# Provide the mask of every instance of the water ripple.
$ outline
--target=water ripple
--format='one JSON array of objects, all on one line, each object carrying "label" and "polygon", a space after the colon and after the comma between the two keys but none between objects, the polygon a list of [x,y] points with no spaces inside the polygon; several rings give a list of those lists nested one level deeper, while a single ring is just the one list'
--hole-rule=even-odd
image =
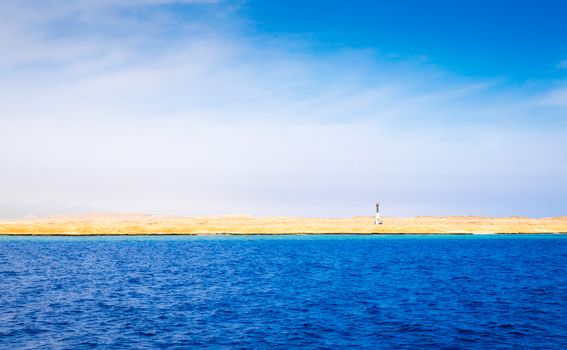
[{"label": "water ripple", "polygon": [[182,237],[0,238],[0,348],[59,348],[68,349],[115,348],[149,349],[160,348],[185,349],[189,348],[284,349],[300,347],[310,349],[360,348],[503,349],[514,348],[567,349],[567,236],[522,236],[460,237],[390,237],[333,236],[315,237]]}]

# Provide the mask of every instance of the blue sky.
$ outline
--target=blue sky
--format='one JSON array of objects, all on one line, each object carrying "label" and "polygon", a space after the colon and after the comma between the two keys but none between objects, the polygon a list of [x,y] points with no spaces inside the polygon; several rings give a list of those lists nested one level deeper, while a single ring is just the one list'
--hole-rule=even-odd
[{"label": "blue sky", "polygon": [[0,162],[5,170],[0,173],[0,218],[100,211],[188,215],[228,214],[330,216],[372,215],[374,200],[381,200],[386,215],[512,215],[545,216],[565,215],[567,190],[567,26],[560,21],[566,6],[558,2],[352,1],[269,2],[257,1],[158,0],[122,1],[6,0],[0,6]]},{"label": "blue sky", "polygon": [[243,12],[249,16],[256,29],[277,35],[293,35],[314,41],[322,49],[332,50],[341,47],[376,50],[380,54],[400,58],[416,57],[459,74],[475,77],[493,78],[497,77],[513,82],[565,77],[565,71],[558,70],[556,65],[567,57],[567,29],[564,16],[567,10],[567,4],[562,1],[430,1],[408,0],[396,1],[303,1],[293,0],[282,2],[251,1],[244,5]]}]

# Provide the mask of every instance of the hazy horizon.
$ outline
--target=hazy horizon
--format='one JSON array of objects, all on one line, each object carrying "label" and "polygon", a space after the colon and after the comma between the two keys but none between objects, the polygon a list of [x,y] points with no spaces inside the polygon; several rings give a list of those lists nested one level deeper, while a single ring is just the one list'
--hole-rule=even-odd
[{"label": "hazy horizon", "polygon": [[330,1],[267,3],[258,1],[170,0],[117,1],[7,0],[0,5],[0,211],[0,218],[99,212],[138,212],[162,215],[218,215],[239,213],[262,216],[346,217],[372,215],[376,199],[381,202],[386,216],[463,215],[550,217],[567,215],[567,28],[561,15],[567,9],[563,3],[531,4],[477,2],[457,5],[445,0],[432,9],[417,1],[344,4]]}]

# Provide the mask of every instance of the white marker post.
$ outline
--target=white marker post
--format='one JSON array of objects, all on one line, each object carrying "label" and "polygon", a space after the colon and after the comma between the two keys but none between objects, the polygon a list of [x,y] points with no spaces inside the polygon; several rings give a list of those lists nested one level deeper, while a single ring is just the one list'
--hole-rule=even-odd
[{"label": "white marker post", "polygon": [[376,202],[376,210],[375,225],[380,225],[384,223],[381,221],[380,212],[380,203],[378,202]]}]

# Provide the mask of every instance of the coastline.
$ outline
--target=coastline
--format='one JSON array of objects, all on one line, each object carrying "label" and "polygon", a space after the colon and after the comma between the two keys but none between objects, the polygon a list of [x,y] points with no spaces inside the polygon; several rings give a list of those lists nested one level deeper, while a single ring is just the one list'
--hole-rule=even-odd
[{"label": "coastline", "polygon": [[495,234],[556,234],[567,233],[567,217],[536,218],[518,217],[486,217],[464,216],[440,217],[409,217],[405,218],[385,217],[383,225],[374,225],[373,217],[331,218],[267,217],[254,217],[245,215],[188,217],[158,216],[143,214],[92,214],[79,216],[60,216],[36,219],[0,221],[0,236],[77,236],[138,235],[274,235],[353,234],[444,234],[463,235],[474,234],[478,235]]}]

